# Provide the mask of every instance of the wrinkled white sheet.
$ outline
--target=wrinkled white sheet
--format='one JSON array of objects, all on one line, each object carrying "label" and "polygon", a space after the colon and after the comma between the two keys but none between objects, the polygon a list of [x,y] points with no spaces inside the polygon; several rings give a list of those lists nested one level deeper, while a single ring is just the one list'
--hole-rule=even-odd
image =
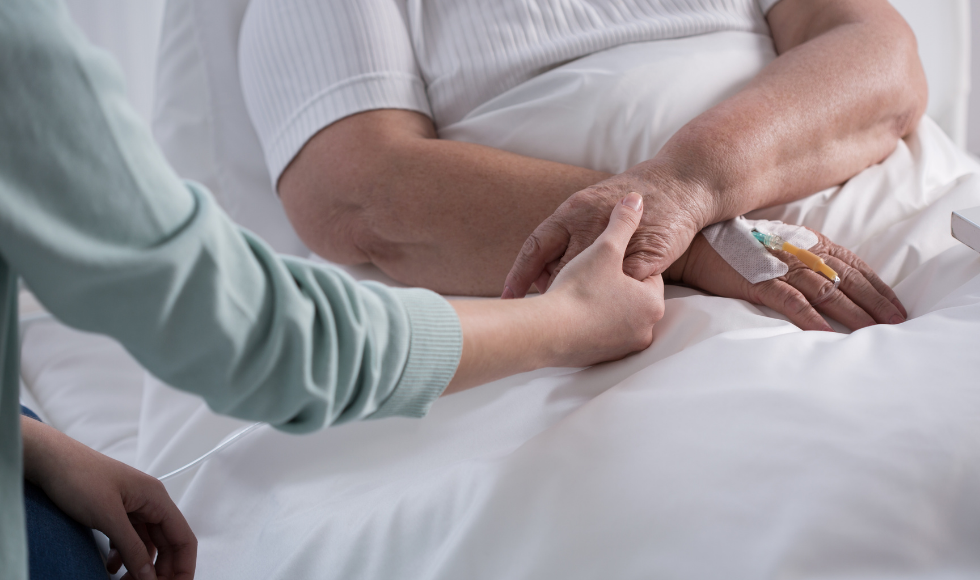
[{"label": "wrinkled white sheet", "polygon": [[[804,333],[766,309],[673,287],[652,348],[622,361],[583,370],[551,369],[518,376],[441,399],[423,421],[395,419],[343,426],[300,438],[264,427],[168,485],[199,537],[201,578],[763,578],[960,578],[980,575],[980,256],[949,236],[950,211],[980,204],[980,167],[952,145],[932,122],[928,120],[890,158],[839,187],[790,205],[752,214],[815,227],[859,254],[893,286],[913,317],[901,326],[875,326],[850,334]],[[196,399],[150,381],[143,396],[137,466],[158,476],[195,458],[244,423],[214,416]]]}]

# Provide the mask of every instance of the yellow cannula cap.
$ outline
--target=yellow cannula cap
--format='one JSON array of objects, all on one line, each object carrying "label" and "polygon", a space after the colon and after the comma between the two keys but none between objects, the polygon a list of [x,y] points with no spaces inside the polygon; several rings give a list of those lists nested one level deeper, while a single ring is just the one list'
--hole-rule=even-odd
[{"label": "yellow cannula cap", "polygon": [[836,272],[830,267],[817,255],[786,242],[782,249],[794,255],[809,268],[825,276],[832,282],[839,283],[839,278]]}]

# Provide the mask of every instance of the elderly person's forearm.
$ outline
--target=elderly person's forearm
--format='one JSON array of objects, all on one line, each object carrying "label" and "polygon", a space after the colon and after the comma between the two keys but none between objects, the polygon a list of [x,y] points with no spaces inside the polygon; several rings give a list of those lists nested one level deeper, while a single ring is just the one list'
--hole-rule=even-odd
[{"label": "elderly person's forearm", "polygon": [[852,3],[806,0],[783,0],[771,10],[769,18],[779,56],[741,92],[693,120],[670,140],[656,158],[631,170],[640,173],[651,171],[686,183],[685,187],[704,193],[704,225],[763,207],[794,200],[843,182],[865,168],[884,159],[916,125],[926,107],[927,89],[913,34],[906,23],[887,2]]},{"label": "elderly person's forearm", "polygon": [[573,195],[533,232],[519,254],[505,282],[504,297],[522,297],[532,285],[555,274],[593,241],[602,229],[595,219],[627,191],[639,191],[647,200],[646,213],[627,254],[623,269],[638,279],[666,270],[689,246],[697,232],[709,225],[755,209],[795,200],[844,181],[893,152],[899,139],[914,128],[926,107],[927,89],[912,30],[886,0],[782,0],[768,14],[779,57],[737,94],[689,122],[652,159]]}]

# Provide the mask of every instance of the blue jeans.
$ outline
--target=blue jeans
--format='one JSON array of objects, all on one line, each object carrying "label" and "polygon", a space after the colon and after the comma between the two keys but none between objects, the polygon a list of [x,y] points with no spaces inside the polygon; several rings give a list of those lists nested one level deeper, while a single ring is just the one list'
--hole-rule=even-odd
[{"label": "blue jeans", "polygon": [[[24,494],[29,560],[30,580],[74,579],[83,580],[106,580],[109,576],[91,530],[76,522],[58,508],[41,489],[29,482],[24,481]],[[21,405],[21,414],[36,420],[40,420],[35,414]]]}]

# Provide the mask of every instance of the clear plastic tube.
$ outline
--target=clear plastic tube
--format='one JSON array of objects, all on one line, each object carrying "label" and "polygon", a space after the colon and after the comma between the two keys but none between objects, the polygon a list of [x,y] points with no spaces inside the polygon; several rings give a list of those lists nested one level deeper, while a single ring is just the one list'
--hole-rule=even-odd
[{"label": "clear plastic tube", "polygon": [[158,478],[162,482],[172,478],[202,463],[215,454],[265,424],[259,422],[240,429],[229,436],[208,452],[189,463]]}]

